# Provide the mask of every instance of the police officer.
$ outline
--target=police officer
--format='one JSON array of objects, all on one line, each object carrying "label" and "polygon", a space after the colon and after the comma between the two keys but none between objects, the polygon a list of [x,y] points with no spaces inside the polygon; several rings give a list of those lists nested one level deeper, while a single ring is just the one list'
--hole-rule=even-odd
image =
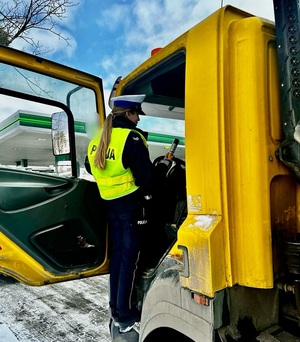
[{"label": "police officer", "polygon": [[144,215],[143,201],[152,197],[150,191],[153,180],[153,167],[149,155],[145,133],[136,127],[139,120],[139,115],[144,115],[140,104],[145,100],[145,95],[123,95],[111,99],[113,103],[113,109],[106,119],[101,136],[100,141],[91,141],[88,152],[88,159],[92,173],[97,183],[100,193],[106,204],[109,232],[112,243],[112,254],[110,262],[110,305],[112,316],[120,332],[126,332],[131,330],[136,322],[140,321],[140,313],[133,303],[132,298],[135,275],[139,258],[141,245],[141,228],[147,221]]}]

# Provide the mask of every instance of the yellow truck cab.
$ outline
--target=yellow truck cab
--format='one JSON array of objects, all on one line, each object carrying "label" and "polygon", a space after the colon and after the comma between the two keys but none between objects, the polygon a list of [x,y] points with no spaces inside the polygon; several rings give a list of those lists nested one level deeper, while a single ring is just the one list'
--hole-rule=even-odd
[{"label": "yellow truck cab", "polygon": [[[299,9],[295,1],[275,1],[276,25],[284,34],[276,34],[274,24],[230,6],[221,8],[162,49],[157,49],[151,57],[118,82],[114,95],[146,94],[143,110],[147,115],[142,117],[138,126],[149,133],[148,144],[154,167],[159,167],[174,138],[180,141],[166,177],[159,185],[159,195],[155,203],[157,210],[142,253],[143,264],[136,287],[136,300],[142,311],[140,334],[119,334],[113,326],[111,332],[112,340],[150,342],[160,339],[184,342],[265,340],[284,341],[292,337],[297,341],[300,310],[299,293],[300,271],[298,145],[296,131],[298,120],[298,64],[297,21]],[[30,285],[39,285],[107,273],[109,268],[109,247],[104,208],[95,183],[83,167],[91,130],[96,121],[101,128],[105,118],[101,79],[9,48],[0,47],[0,96],[7,105],[14,103],[15,112],[6,111],[0,124],[0,271]]]}]

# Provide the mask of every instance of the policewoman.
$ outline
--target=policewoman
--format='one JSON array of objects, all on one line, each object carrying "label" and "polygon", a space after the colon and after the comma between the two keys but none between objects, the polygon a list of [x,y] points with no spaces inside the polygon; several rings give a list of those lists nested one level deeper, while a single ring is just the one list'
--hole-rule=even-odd
[{"label": "policewoman", "polygon": [[106,204],[109,233],[112,244],[112,253],[110,263],[110,306],[115,325],[119,326],[119,332],[129,332],[140,319],[140,313],[132,301],[132,297],[136,271],[140,253],[141,243],[140,228],[145,222],[143,207],[143,201],[151,196],[150,190],[153,182],[153,167],[149,155],[145,133],[136,127],[139,120],[139,115],[144,115],[141,105],[146,95],[123,95],[111,99],[113,106],[112,112],[107,117],[101,135],[100,141],[91,141],[88,152],[88,159],[92,173],[97,183],[100,193]]}]

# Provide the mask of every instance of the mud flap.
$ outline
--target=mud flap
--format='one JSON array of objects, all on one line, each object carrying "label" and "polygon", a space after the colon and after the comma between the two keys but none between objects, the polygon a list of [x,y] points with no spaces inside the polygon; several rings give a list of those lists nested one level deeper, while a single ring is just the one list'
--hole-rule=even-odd
[{"label": "mud flap", "polygon": [[133,329],[130,331],[126,333],[120,333],[118,327],[117,327],[113,324],[112,323],[112,319],[109,324],[110,333],[112,342],[138,342],[139,340],[139,334]]}]

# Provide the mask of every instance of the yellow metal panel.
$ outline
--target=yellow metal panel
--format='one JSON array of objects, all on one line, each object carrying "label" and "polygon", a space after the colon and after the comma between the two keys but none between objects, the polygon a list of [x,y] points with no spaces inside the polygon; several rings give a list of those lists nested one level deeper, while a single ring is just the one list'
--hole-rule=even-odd
[{"label": "yellow metal panel", "polygon": [[[228,148],[228,182],[229,190],[228,203],[230,228],[231,255],[233,270],[233,282],[242,285],[264,288],[273,287],[272,247],[271,236],[270,203],[270,189],[269,168],[279,162],[275,159],[271,163],[268,148],[270,144],[268,111],[269,101],[268,86],[277,89],[278,81],[268,85],[268,72],[272,72],[268,66],[269,49],[272,45],[268,44],[268,40],[274,40],[274,36],[270,36],[268,28],[264,26],[260,19],[252,17],[235,23],[231,26],[229,46],[231,53],[229,63],[230,82],[229,91],[228,134],[227,144]],[[277,146],[273,146],[274,153]]]},{"label": "yellow metal panel", "polygon": [[0,231],[0,273],[6,274],[28,285],[35,285],[35,286],[48,284],[90,276],[100,274],[99,270],[101,269],[102,274],[108,273],[108,265],[103,269],[103,265],[91,271],[81,272],[70,272],[68,275],[62,276],[55,275],[45,270],[44,267],[26,253]]},{"label": "yellow metal panel", "polygon": [[[273,175],[286,172],[276,159],[275,155],[278,139],[278,83],[271,68],[276,66],[272,25],[228,7],[219,11],[189,31],[187,42],[186,107],[186,149],[188,201],[189,217],[179,231],[178,243],[187,247],[189,252],[190,272],[189,278],[180,277],[182,285],[210,296],[222,288],[236,284],[261,288],[273,288],[273,278],[270,203],[270,185]],[[195,224],[197,217],[202,215],[216,218],[208,231],[204,231]],[[273,118],[269,112],[271,107],[273,112]]]},{"label": "yellow metal panel", "polygon": [[223,234],[224,228],[219,216],[207,215],[190,215],[179,230],[179,238],[178,240],[180,244],[188,247],[189,271],[190,273],[188,278],[181,277],[181,285],[202,293],[210,297],[214,297],[215,292],[223,288],[226,284],[226,261],[224,257],[224,251]]},{"label": "yellow metal panel", "polygon": [[[189,31],[187,40],[186,101],[185,115],[186,123],[186,153],[187,175],[187,189],[189,217],[179,231],[178,244],[185,245],[188,249],[190,265],[190,275],[187,279],[181,277],[182,285],[212,297],[215,292],[232,284],[227,207],[227,197],[225,129],[225,114],[228,110],[225,95],[226,84],[228,77],[228,54],[227,50],[228,30],[232,22],[242,19],[248,15],[229,7],[220,10]],[[206,231],[193,224],[200,218],[209,217],[214,218],[212,226]]]},{"label": "yellow metal panel", "polygon": [[225,132],[224,125],[224,90],[227,73],[227,44],[228,28],[232,21],[242,19],[246,15],[229,7],[221,9],[189,31],[186,50],[187,51],[185,115],[186,132],[185,136],[186,144],[187,180],[189,203],[189,211],[196,214],[211,213],[221,215],[224,208],[222,202],[222,190],[226,192],[226,178],[224,147]]}]

